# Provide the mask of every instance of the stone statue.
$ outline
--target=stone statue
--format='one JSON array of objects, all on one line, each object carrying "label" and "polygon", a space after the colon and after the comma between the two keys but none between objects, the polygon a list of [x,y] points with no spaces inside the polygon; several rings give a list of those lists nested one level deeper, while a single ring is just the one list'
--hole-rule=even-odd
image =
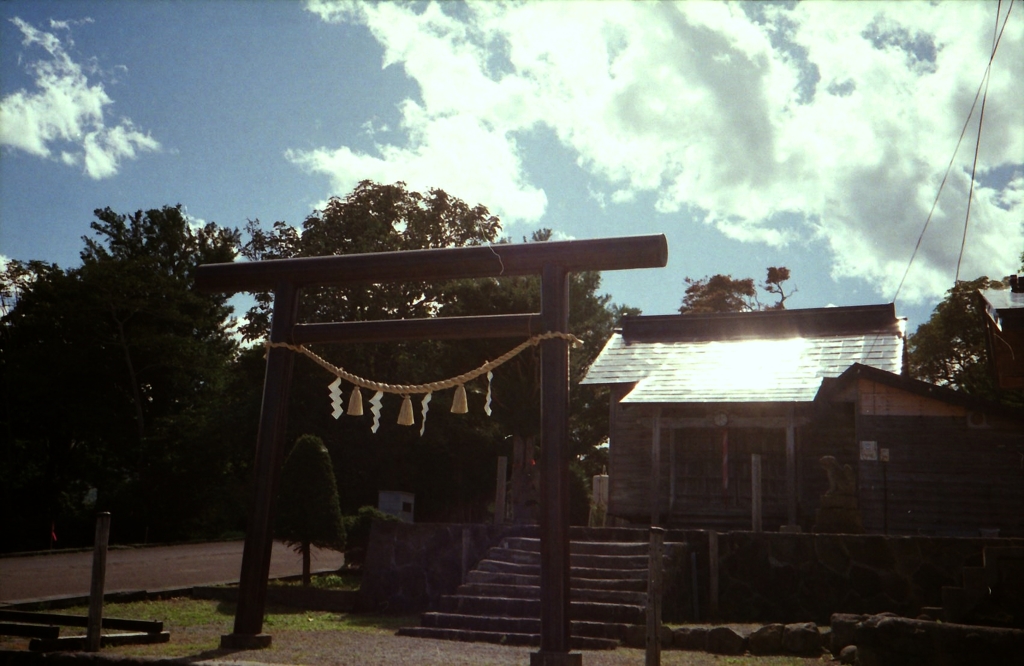
[{"label": "stone statue", "polygon": [[826,473],[829,481],[829,488],[825,494],[827,496],[855,496],[856,492],[855,485],[855,475],[852,468],[849,464],[841,465],[834,456],[827,455],[822,457],[819,461],[819,463]]},{"label": "stone statue", "polygon": [[840,464],[834,456],[823,456],[818,462],[828,476],[829,489],[821,496],[819,508],[816,512],[815,523],[812,530],[816,532],[860,534],[865,532],[861,515],[857,506],[856,477],[854,470],[849,464]]}]

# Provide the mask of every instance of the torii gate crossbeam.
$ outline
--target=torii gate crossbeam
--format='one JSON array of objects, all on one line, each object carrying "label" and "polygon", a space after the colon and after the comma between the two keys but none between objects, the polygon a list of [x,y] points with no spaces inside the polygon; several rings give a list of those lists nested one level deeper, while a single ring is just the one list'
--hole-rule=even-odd
[{"label": "torii gate crossbeam", "polygon": [[[202,265],[196,271],[196,288],[208,292],[275,291],[270,341],[291,343],[508,337],[568,331],[569,294],[568,277],[571,272],[663,267],[667,262],[667,242],[663,234],[631,237],[465,247]],[[304,324],[296,323],[299,291],[304,286],[479,278],[526,275],[541,275],[541,313],[528,314],[371,322]],[[580,653],[570,653],[569,590],[570,586],[568,473],[568,341],[557,338],[541,341],[541,577],[541,651],[531,654],[532,666],[582,664]],[[271,347],[268,352],[255,464],[255,496],[246,533],[233,633],[222,637],[222,648],[268,647],[271,638],[262,632],[273,532],[273,510],[284,453],[285,426],[294,352],[284,347]]]}]

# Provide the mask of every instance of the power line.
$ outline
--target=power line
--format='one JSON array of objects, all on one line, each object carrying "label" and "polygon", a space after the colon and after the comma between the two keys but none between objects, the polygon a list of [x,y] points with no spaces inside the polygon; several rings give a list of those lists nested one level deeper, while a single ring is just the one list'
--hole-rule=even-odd
[{"label": "power line", "polygon": [[[955,277],[954,286],[959,282],[960,268],[965,248],[976,179],[976,172],[985,111],[987,100],[987,94],[990,80],[991,66],[992,59],[998,46],[998,39],[1001,34],[999,30],[999,18],[1001,11],[1001,0],[999,0],[993,31],[993,51],[990,60],[990,66],[986,72],[984,80],[984,92],[979,117],[978,129],[968,198],[966,210],[964,228]],[[1009,9],[1012,9],[1012,0],[1011,5],[1008,9],[1007,20],[1009,15]]]},{"label": "power line", "polygon": [[[964,124],[959,138],[922,229],[907,267],[891,302],[896,301],[903,286],[922,243],[925,234],[932,218],[939,199],[946,183],[961,144],[983,89],[987,84],[994,58],[1013,5],[1015,0],[1011,0],[1007,13],[994,44],[987,67],[980,83],[970,110]],[[1000,9],[997,6],[997,22]],[[973,174],[972,176],[972,192],[973,190]]]}]

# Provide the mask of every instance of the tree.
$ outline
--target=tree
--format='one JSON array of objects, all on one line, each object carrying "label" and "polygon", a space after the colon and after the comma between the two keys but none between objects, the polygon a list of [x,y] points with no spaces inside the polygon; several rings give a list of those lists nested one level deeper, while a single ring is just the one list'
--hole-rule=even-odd
[{"label": "tree", "polygon": [[970,281],[960,281],[947,291],[946,297],[937,305],[928,321],[921,324],[907,340],[910,373],[914,378],[959,390],[977,397],[1024,407],[1024,391],[999,391],[989,363],[985,326],[986,313],[979,290],[1006,288],[1001,281],[981,277]]},{"label": "tree", "polygon": [[731,275],[718,274],[696,280],[686,277],[685,282],[687,286],[683,300],[679,310],[680,314],[698,314],[728,312],[741,312],[776,309],[785,309],[785,301],[795,293],[796,289],[786,293],[783,283],[790,279],[790,270],[785,267],[768,267],[766,280],[760,285],[763,290],[778,297],[775,303],[764,305],[759,300],[753,278],[733,279]]},{"label": "tree", "polygon": [[345,547],[345,529],[339,504],[337,487],[331,459],[321,439],[312,435],[303,435],[295,444],[282,469],[278,499],[278,513],[275,531],[277,536],[303,555],[302,581],[304,586],[310,585],[310,555],[312,546],[341,550]]},{"label": "tree", "polygon": [[765,309],[785,309],[784,302],[798,290],[794,288],[790,293],[786,293],[783,283],[789,280],[790,276],[790,270],[785,267],[769,267],[767,270],[767,276],[762,288],[769,293],[775,295],[779,298],[775,303],[765,306]]},{"label": "tree", "polygon": [[115,539],[183,538],[209,503],[208,489],[216,487],[230,465],[204,439],[222,404],[221,396],[237,348],[227,331],[230,309],[225,296],[198,294],[193,287],[194,268],[201,263],[233,260],[238,242],[238,233],[212,224],[194,228],[179,207],[167,207],[121,216],[108,208],[95,211],[94,237],[86,237],[81,266],[67,270],[38,262],[11,262],[2,278],[10,305],[2,318],[2,356],[5,373],[5,449],[19,461],[14,517],[23,546],[38,545],[54,521],[78,520],[80,542],[91,540],[91,510],[98,507],[117,512]]}]

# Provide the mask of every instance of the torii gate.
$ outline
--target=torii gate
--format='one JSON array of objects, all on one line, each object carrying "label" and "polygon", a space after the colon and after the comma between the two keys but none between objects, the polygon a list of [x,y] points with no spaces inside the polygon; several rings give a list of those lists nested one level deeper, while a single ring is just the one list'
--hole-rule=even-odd
[{"label": "torii gate", "polygon": [[[569,293],[569,272],[664,267],[667,261],[667,240],[660,235],[419,250],[202,265],[196,271],[196,287],[206,292],[275,291],[270,342],[291,344],[530,336],[547,332],[568,333]],[[582,664],[582,654],[570,652],[570,579],[568,466],[568,339],[554,338],[541,341],[540,574],[541,614],[541,651],[531,654],[531,666]],[[541,275],[541,309],[539,313],[403,320],[304,324],[296,322],[299,289],[309,286],[476,278]],[[222,648],[247,649],[270,646],[271,637],[262,631],[273,536],[273,508],[283,461],[285,426],[294,352],[285,347],[273,346],[268,351],[255,463],[255,497],[247,526],[233,634],[222,636]]]}]

